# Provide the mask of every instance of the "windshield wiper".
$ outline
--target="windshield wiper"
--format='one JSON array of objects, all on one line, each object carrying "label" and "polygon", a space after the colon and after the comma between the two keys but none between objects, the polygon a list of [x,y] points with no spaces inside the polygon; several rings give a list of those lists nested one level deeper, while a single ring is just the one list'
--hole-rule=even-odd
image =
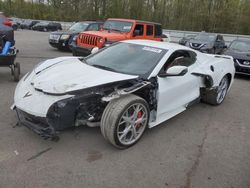
[{"label": "windshield wiper", "polygon": [[117,71],[109,67],[105,67],[107,66],[93,64],[92,66],[97,67],[95,68],[100,68],[101,69],[110,71],[117,72]]},{"label": "windshield wiper", "polygon": [[110,29],[114,31],[121,32],[122,34],[122,31],[118,29]]},{"label": "windshield wiper", "polygon": [[105,30],[112,31],[110,30],[119,32],[123,33],[124,32],[118,29],[108,28],[102,28]]}]

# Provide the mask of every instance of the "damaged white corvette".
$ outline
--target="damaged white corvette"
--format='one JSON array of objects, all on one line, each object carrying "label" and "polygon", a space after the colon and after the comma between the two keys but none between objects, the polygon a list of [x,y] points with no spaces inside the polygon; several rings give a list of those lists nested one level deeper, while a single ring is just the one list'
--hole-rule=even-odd
[{"label": "damaged white corvette", "polygon": [[142,136],[146,128],[151,128],[186,110],[192,104],[201,101],[214,105],[221,104],[232,84],[235,72],[233,59],[229,56],[209,55],[175,44],[142,40],[132,40],[117,43],[85,58],[71,57],[64,57],[48,60],[39,64],[34,70],[24,76],[17,86],[15,93],[13,109],[17,112],[19,122],[45,138],[55,138],[61,130],[70,127],[83,125],[92,127],[100,126],[102,134],[107,141],[119,148],[127,148],[136,143]]}]

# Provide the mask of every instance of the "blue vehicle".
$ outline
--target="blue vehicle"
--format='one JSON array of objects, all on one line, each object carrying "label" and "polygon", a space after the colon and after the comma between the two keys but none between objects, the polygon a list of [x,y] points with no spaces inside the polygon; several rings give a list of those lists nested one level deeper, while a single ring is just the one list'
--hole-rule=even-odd
[{"label": "blue vehicle", "polygon": [[5,41],[5,36],[2,36],[0,40],[1,40],[0,60],[0,67],[9,67],[11,70],[11,74],[14,78],[14,81],[19,81],[20,73],[20,64],[17,62],[15,62],[16,56],[18,52],[18,50],[14,47],[10,41]]}]

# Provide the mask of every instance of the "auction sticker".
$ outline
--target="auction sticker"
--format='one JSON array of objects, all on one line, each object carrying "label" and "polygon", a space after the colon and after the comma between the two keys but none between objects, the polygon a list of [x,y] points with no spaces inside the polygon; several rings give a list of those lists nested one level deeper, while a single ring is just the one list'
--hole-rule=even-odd
[{"label": "auction sticker", "polygon": [[145,47],[147,46],[143,47],[143,50],[150,51],[156,53],[160,53],[163,51],[160,49],[149,47]]}]

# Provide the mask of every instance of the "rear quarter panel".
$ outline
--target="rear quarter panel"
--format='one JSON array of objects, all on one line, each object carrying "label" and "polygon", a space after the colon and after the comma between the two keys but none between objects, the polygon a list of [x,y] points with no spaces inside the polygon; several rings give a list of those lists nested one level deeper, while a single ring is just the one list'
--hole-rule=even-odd
[{"label": "rear quarter panel", "polygon": [[197,67],[194,71],[196,73],[207,75],[211,76],[213,80],[213,86],[211,87],[215,87],[219,86],[220,82],[225,75],[230,74],[231,78],[230,87],[232,85],[235,73],[235,70],[233,58],[229,56],[201,54],[199,54],[197,58],[198,62],[198,66]]}]

